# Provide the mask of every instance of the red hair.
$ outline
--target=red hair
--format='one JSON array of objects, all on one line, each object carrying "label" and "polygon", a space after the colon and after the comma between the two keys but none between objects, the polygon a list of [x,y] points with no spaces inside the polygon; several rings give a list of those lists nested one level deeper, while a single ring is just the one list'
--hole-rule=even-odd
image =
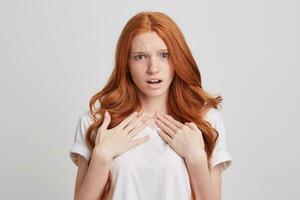
[{"label": "red hair", "polygon": [[[120,36],[116,47],[115,58],[115,66],[111,75],[107,83],[102,90],[95,94],[91,99],[89,104],[89,108],[95,122],[87,129],[86,140],[91,151],[94,148],[97,129],[101,126],[105,110],[109,111],[111,118],[111,122],[108,127],[109,129],[114,127],[133,112],[141,109],[141,103],[137,95],[138,90],[131,78],[130,73],[126,73],[129,53],[131,49],[131,44],[134,36],[141,33],[150,32],[155,32],[160,36],[167,46],[169,54],[169,60],[174,69],[174,77],[169,89],[167,109],[168,113],[175,119],[182,123],[189,122],[194,122],[202,132],[208,161],[210,164],[210,159],[218,137],[217,131],[213,128],[209,122],[204,120],[206,112],[211,108],[217,108],[222,100],[221,96],[212,97],[202,88],[200,72],[196,63],[181,31],[174,21],[165,14],[158,12],[141,12],[132,17],[125,26]],[[111,173],[109,173],[109,179],[102,193],[101,200],[107,197],[111,184]],[[97,101],[101,106],[96,107]]]}]

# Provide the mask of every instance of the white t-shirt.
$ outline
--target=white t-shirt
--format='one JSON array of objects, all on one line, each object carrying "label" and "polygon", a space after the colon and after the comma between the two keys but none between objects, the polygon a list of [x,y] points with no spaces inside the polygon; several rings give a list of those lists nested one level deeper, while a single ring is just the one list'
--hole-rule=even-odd
[{"label": "white t-shirt", "polygon": [[[157,127],[148,126],[135,136],[135,139],[146,135],[150,135],[150,140],[133,148],[126,152],[114,158],[111,165],[112,178],[113,185],[110,191],[108,200],[164,200],[168,199],[177,200],[191,200],[191,189],[188,172],[184,159],[175,152],[156,132]],[[231,165],[232,159],[226,148],[225,127],[221,113],[218,109],[211,108],[205,117],[219,133],[217,144],[213,152],[211,162],[211,168],[220,163],[223,171]],[[85,137],[87,129],[92,122],[92,117],[88,110],[79,117],[78,124],[76,129],[74,143],[69,155],[73,162],[77,165],[76,155],[80,154],[87,160],[91,159],[91,154],[85,142]]]}]

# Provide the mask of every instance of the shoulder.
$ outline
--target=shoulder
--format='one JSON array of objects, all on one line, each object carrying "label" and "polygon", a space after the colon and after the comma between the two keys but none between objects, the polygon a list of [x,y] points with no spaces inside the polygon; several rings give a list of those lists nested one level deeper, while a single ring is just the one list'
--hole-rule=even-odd
[{"label": "shoulder", "polygon": [[93,117],[89,110],[85,110],[84,112],[80,113],[79,118],[79,119],[81,122],[82,123],[87,124],[85,125],[89,125],[93,123]]},{"label": "shoulder", "polygon": [[222,114],[220,110],[212,107],[212,108],[209,109],[205,115],[205,119],[209,122],[211,123],[211,125],[215,126],[217,123],[222,122],[223,119]]}]

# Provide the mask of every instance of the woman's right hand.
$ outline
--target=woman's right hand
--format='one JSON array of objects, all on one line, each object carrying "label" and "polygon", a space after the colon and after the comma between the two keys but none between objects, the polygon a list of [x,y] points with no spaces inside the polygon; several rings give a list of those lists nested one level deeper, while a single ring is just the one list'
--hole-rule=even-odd
[{"label": "woman's right hand", "polygon": [[[96,157],[99,157],[108,161],[111,161],[115,157],[119,155],[140,144],[144,143],[150,139],[149,136],[144,136],[144,137],[132,140],[134,136],[138,134],[141,130],[145,128],[147,124],[147,119],[145,113],[139,113],[135,112],[130,115],[126,118],[118,125],[111,129],[107,129],[107,128],[111,121],[111,116],[107,110],[102,124],[98,129],[95,141],[95,147],[92,154],[96,154]],[[143,123],[140,126],[139,123]]]}]

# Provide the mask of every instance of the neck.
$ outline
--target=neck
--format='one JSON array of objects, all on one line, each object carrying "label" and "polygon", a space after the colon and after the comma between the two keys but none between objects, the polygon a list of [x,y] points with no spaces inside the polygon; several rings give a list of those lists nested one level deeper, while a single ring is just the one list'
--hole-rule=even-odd
[{"label": "neck", "polygon": [[142,106],[142,111],[147,113],[149,116],[150,117],[155,117],[155,115],[159,113],[160,115],[168,114],[167,111],[167,92],[165,95],[150,97],[152,96],[144,96],[140,97],[140,99]]}]

